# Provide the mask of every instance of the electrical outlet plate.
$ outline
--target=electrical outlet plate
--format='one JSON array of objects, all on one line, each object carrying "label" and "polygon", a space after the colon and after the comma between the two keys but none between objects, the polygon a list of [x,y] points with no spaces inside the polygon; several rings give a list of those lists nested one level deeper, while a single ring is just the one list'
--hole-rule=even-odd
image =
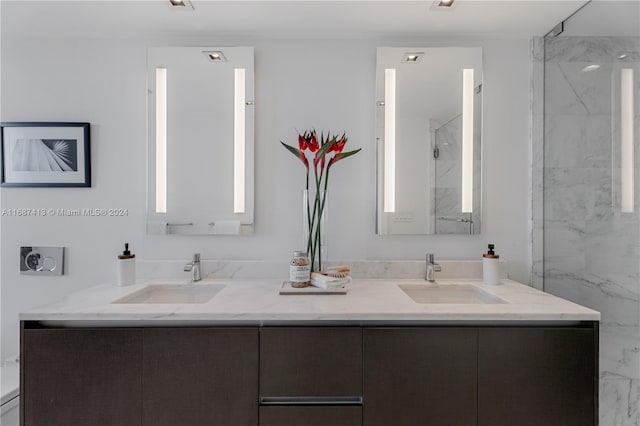
[{"label": "electrical outlet plate", "polygon": [[393,222],[398,223],[410,223],[414,221],[413,213],[409,212],[395,212],[392,218]]},{"label": "electrical outlet plate", "polygon": [[20,249],[20,274],[25,275],[64,275],[64,257],[65,247],[46,247],[22,246]]}]

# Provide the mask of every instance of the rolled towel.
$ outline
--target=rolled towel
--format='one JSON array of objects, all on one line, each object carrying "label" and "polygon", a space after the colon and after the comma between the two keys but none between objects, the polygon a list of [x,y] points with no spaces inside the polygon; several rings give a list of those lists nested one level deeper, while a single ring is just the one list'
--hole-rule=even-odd
[{"label": "rolled towel", "polygon": [[319,288],[326,289],[342,287],[349,284],[351,281],[351,277],[338,278],[329,276],[314,272],[311,275],[311,285]]}]

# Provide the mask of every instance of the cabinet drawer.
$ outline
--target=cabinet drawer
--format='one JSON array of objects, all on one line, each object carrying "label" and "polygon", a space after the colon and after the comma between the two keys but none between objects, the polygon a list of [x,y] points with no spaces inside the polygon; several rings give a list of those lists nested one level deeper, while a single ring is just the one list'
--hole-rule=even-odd
[{"label": "cabinet drawer", "polygon": [[260,408],[260,426],[362,426],[362,406],[267,406]]},{"label": "cabinet drawer", "polygon": [[260,396],[362,396],[362,330],[358,328],[312,328],[308,327],[288,328],[262,328],[260,336]]},{"label": "cabinet drawer", "polygon": [[258,421],[258,328],[150,328],[144,330],[143,337],[143,426],[210,425],[256,425]]}]

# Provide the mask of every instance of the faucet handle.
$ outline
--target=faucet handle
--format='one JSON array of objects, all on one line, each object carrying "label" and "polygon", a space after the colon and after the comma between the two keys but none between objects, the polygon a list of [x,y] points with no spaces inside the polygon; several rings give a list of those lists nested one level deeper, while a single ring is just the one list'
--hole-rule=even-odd
[{"label": "faucet handle", "polygon": [[434,262],[434,254],[432,253],[427,253],[426,256],[426,262],[429,263],[433,264]]},{"label": "faucet handle", "polygon": [[193,261],[196,262],[200,262],[200,253],[195,253],[193,256]]}]

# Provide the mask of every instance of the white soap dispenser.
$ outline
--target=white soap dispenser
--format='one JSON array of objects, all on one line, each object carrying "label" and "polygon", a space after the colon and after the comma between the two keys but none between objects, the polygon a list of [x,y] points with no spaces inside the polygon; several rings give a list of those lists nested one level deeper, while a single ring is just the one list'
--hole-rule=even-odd
[{"label": "white soap dispenser", "polygon": [[500,284],[499,279],[499,255],[495,254],[494,248],[494,244],[488,244],[488,252],[483,255],[483,278],[484,284],[493,285]]},{"label": "white soap dispenser", "polygon": [[118,255],[117,264],[117,286],[127,286],[135,284],[136,278],[135,257],[136,256],[129,251],[129,244],[125,242],[125,248],[122,254]]}]

